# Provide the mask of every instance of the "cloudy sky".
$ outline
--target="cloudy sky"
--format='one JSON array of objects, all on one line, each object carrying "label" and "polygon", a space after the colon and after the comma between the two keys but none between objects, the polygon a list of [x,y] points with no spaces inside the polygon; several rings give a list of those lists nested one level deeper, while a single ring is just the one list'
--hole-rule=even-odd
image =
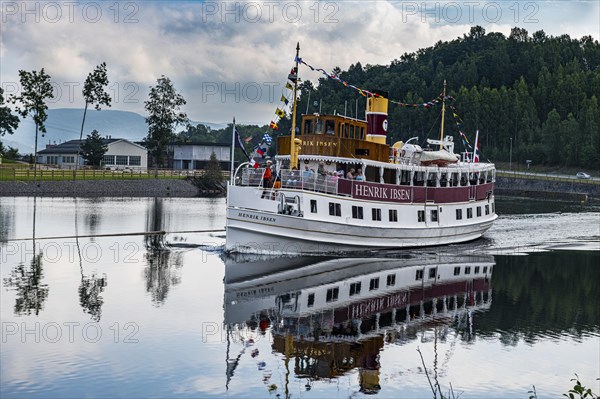
[{"label": "cloudy sky", "polygon": [[[596,0],[564,1],[385,1],[217,1],[7,1],[1,0],[0,78],[6,93],[18,91],[18,69],[44,69],[51,75],[56,94],[50,108],[80,108],[84,104],[81,95],[82,82],[96,64],[107,62],[114,109],[134,111],[142,114],[149,87],[162,75],[169,76],[188,102],[185,109],[193,120],[228,123],[234,115],[240,123],[267,124],[272,117],[293,60],[297,41],[301,43],[301,56],[312,65],[330,70],[337,65],[344,69],[359,60],[362,64],[388,64],[405,52],[432,45],[439,40],[451,40],[468,32],[472,25],[479,24],[487,30],[508,34],[512,26],[520,26],[532,33],[541,29],[552,35],[568,34],[578,38],[586,34],[600,39],[600,2]],[[302,78],[316,81],[318,74],[305,69],[300,72]]]}]

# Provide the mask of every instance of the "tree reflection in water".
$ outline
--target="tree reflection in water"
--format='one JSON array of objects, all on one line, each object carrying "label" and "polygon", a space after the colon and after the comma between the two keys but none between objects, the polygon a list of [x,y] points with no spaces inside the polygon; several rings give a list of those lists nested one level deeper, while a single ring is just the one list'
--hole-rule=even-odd
[{"label": "tree reflection in water", "polygon": [[28,315],[33,314],[38,315],[43,308],[45,302],[48,296],[49,290],[48,285],[41,283],[44,277],[42,264],[43,254],[41,249],[38,254],[34,256],[28,268],[24,263],[18,264],[11,272],[10,276],[4,280],[4,286],[8,288],[12,288],[16,290],[16,300],[14,309],[15,315]]},{"label": "tree reflection in water", "polygon": [[[78,226],[78,206],[77,199],[75,199],[75,232],[77,251],[79,259],[80,272],[81,276],[81,282],[78,289],[80,304],[85,313],[89,314],[94,321],[99,322],[101,318],[101,309],[104,302],[101,294],[107,285],[107,278],[105,273],[100,277],[94,272],[89,276],[84,275],[83,265],[79,241]],[[89,226],[90,234],[94,234],[98,219],[94,217],[90,218],[86,217],[86,221]]]},{"label": "tree reflection in water", "polygon": [[36,244],[36,221],[37,197],[34,197],[32,232],[33,253],[37,253],[31,261],[29,267],[26,267],[24,262],[17,265],[11,272],[10,276],[4,280],[4,286],[8,288],[14,288],[16,291],[16,300],[14,309],[15,315],[29,315],[33,313],[37,316],[42,309],[49,293],[49,289],[48,285],[42,283],[44,275],[43,270],[43,252]]},{"label": "tree reflection in water", "polygon": [[144,237],[144,243],[147,251],[145,255],[147,265],[144,271],[144,275],[146,282],[146,290],[151,296],[152,301],[155,306],[159,306],[163,304],[171,287],[180,283],[180,270],[182,266],[182,258],[181,253],[173,253],[167,245],[164,240],[166,224],[164,217],[163,201],[159,198],[154,198],[146,216],[146,227],[149,234]]}]

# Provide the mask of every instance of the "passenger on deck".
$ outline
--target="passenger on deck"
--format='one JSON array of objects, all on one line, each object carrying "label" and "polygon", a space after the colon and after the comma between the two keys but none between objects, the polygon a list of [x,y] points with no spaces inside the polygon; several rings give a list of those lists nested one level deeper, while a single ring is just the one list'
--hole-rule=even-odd
[{"label": "passenger on deck", "polygon": [[263,174],[263,187],[267,188],[271,188],[272,178],[272,171],[271,169],[272,161],[268,160],[266,166],[265,170]]},{"label": "passenger on deck", "polygon": [[353,169],[350,169],[346,175],[346,178],[350,180],[353,180],[354,178],[355,169],[351,168]]},{"label": "passenger on deck", "polygon": [[306,164],[305,169],[302,173],[302,176],[303,180],[312,180],[314,176],[314,174],[312,170],[310,170],[308,164],[307,166]]},{"label": "passenger on deck", "polygon": [[365,180],[363,175],[362,173],[362,169],[359,168],[357,173],[355,177],[355,180],[359,181],[363,181]]}]

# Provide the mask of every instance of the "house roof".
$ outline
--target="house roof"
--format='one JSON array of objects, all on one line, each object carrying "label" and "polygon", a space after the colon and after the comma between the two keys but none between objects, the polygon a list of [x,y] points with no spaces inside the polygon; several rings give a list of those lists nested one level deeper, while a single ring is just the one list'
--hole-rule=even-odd
[{"label": "house roof", "polygon": [[173,143],[173,146],[194,146],[221,147],[231,147],[231,143],[222,143],[204,142],[195,141],[191,142],[181,142]]},{"label": "house roof", "polygon": [[[38,151],[38,154],[77,154],[80,147],[86,140],[71,140],[60,144],[52,146],[42,150]],[[124,141],[132,145],[145,149],[144,147],[138,144],[129,141],[125,139],[113,138],[107,139],[106,137],[102,139],[103,144],[108,145],[120,141]]]}]

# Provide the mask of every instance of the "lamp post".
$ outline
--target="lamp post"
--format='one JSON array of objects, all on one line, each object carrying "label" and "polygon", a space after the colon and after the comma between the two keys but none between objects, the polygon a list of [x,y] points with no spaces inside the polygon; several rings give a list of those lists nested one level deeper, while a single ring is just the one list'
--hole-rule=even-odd
[{"label": "lamp post", "polygon": [[512,142],[513,140],[511,136],[510,141],[510,147],[509,164],[509,170],[512,170]]}]

